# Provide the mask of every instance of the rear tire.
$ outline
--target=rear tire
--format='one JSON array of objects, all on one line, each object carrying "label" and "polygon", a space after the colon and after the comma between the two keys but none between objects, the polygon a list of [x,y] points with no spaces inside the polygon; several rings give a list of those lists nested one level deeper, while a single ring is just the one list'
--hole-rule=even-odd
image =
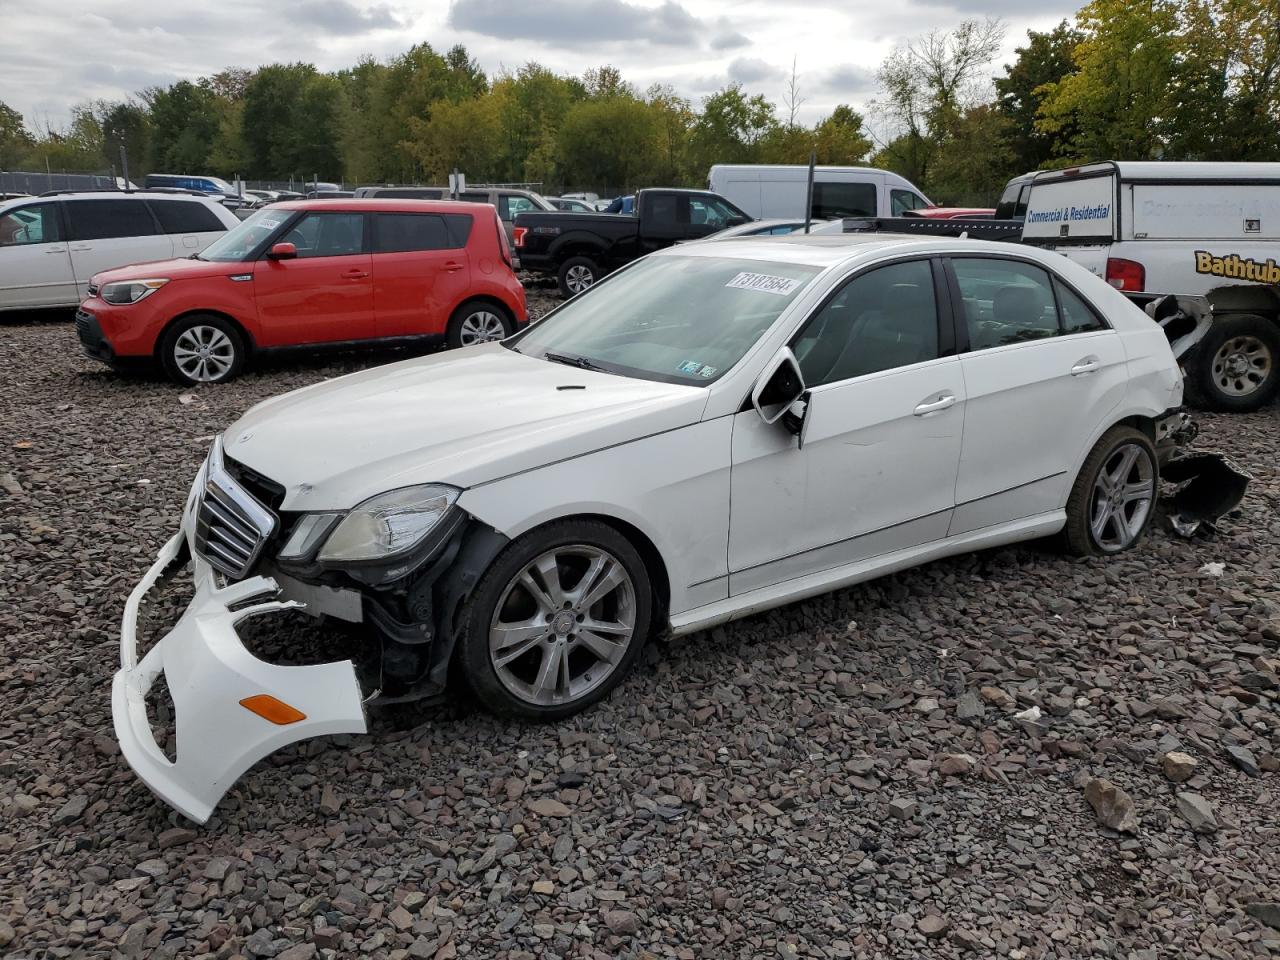
[{"label": "rear tire", "polygon": [[492,713],[535,720],[555,720],[575,714],[607,696],[631,671],[649,634],[653,607],[651,583],[644,562],[635,547],[613,527],[595,520],[569,520],[550,523],[510,543],[488,569],[460,614],[457,664],[479,701]]},{"label": "rear tire", "polygon": [[1196,405],[1209,410],[1228,412],[1248,412],[1262,407],[1280,391],[1280,324],[1259,315],[1240,314],[1225,316],[1215,321],[1202,341],[1197,345],[1188,378],[1189,392]]},{"label": "rear tire", "polygon": [[576,256],[568,259],[561,264],[557,272],[557,278],[561,294],[567,299],[577,295],[600,281],[602,274],[601,269],[594,260],[585,256]]},{"label": "rear tire", "polygon": [[504,339],[515,332],[514,322],[504,308],[487,301],[470,301],[459,307],[452,316],[447,328],[447,343],[450,348],[454,348]]},{"label": "rear tire", "polygon": [[1065,550],[1077,556],[1109,555],[1129,549],[1138,543],[1154,515],[1159,489],[1159,467],[1155,447],[1145,433],[1128,426],[1117,425],[1106,432],[1091,451],[1074,483],[1066,508],[1067,522],[1061,536]]},{"label": "rear tire", "polygon": [[171,326],[163,336],[158,351],[160,362],[166,374],[174,381],[185,386],[226,383],[239,375],[247,359],[247,347],[245,338],[237,326],[224,318],[213,314],[198,314],[184,318]]}]

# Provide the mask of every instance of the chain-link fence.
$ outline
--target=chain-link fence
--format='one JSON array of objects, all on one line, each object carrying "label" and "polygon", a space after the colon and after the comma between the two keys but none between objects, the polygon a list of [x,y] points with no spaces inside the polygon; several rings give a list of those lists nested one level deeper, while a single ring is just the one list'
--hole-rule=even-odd
[{"label": "chain-link fence", "polygon": [[45,171],[0,171],[0,194],[27,194],[34,195],[57,190],[113,190],[125,185],[109,170],[91,172]]}]

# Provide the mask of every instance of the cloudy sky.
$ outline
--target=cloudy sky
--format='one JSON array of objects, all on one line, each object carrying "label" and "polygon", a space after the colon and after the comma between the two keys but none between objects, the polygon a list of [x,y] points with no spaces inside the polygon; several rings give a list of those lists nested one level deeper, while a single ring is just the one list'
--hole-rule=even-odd
[{"label": "cloudy sky", "polygon": [[364,53],[385,59],[422,40],[441,50],[462,42],[489,73],[534,59],[559,72],[579,73],[592,66],[611,63],[635,84],[669,83],[694,101],[733,80],[780,103],[795,56],[806,122],[815,121],[841,101],[863,107],[875,94],[875,67],[896,44],[934,28],[951,28],[967,17],[996,16],[1007,23],[1006,60],[1030,29],[1045,29],[1073,13],[1081,0],[493,0],[223,0],[191,6],[166,0],[69,0],[44,4],[26,0],[0,0],[6,52],[0,59],[0,99],[24,114],[29,126],[64,126],[73,104],[95,98],[122,99],[144,87],[210,74],[228,66],[253,67],[270,62],[309,61],[326,70],[348,66]]}]

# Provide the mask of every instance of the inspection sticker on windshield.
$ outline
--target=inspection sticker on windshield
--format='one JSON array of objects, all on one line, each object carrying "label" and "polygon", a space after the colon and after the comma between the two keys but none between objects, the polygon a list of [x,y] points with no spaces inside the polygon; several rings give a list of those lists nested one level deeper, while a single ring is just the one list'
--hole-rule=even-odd
[{"label": "inspection sticker on windshield", "polygon": [[801,281],[782,277],[746,272],[740,272],[724,286],[728,288],[747,289],[776,295],[787,296],[800,285]]}]

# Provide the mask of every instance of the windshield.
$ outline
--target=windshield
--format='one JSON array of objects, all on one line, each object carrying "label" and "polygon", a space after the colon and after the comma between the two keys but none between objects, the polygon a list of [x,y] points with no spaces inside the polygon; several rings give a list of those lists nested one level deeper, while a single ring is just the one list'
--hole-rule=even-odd
[{"label": "windshield", "polygon": [[660,256],[645,259],[578,295],[519,338],[511,348],[527,355],[665,382],[703,385],[712,382],[732,368],[771,326],[821,269],[815,266],[722,257]]},{"label": "windshield", "polygon": [[229,231],[199,254],[196,259],[217,262],[239,262],[244,260],[279,227],[293,215],[291,210],[274,210],[267,208],[254,214]]}]

